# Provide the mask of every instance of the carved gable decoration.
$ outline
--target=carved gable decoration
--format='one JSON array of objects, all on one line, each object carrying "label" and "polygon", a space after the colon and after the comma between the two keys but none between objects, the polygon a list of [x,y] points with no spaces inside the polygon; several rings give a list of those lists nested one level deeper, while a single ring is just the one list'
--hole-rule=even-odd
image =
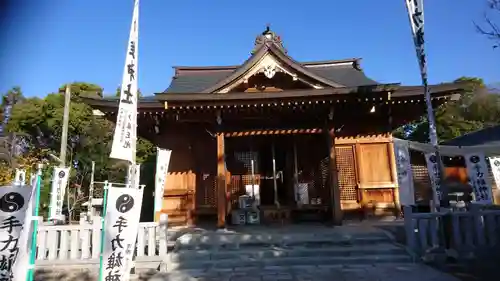
[{"label": "carved gable decoration", "polygon": [[247,91],[250,88],[255,88],[264,91],[264,88],[285,89],[305,89],[303,88],[317,89],[324,88],[312,80],[297,72],[287,65],[280,62],[270,53],[268,53],[257,63],[252,67],[238,79],[229,84],[217,92],[221,93]]}]

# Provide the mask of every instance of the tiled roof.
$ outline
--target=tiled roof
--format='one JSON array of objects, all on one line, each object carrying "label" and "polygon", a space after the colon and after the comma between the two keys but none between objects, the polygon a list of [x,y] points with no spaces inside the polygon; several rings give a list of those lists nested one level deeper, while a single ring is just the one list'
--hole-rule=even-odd
[{"label": "tiled roof", "polygon": [[329,80],[334,81],[347,87],[353,87],[373,85],[379,83],[371,79],[366,76],[362,70],[358,70],[351,66],[342,65],[340,66],[318,67],[307,67],[310,71]]},{"label": "tiled roof", "polygon": [[202,72],[195,74],[176,76],[172,79],[170,86],[164,91],[167,93],[194,93],[201,92],[206,89],[210,87],[228,76],[234,71],[230,70],[229,71],[209,72]]},{"label": "tiled roof", "polygon": [[[234,70],[220,70],[216,71],[201,71],[191,74],[179,75],[174,77],[169,87],[165,91],[165,93],[192,93],[201,92],[232,74]],[[302,63],[311,72],[328,80],[350,87],[362,86],[378,84],[377,82],[367,77],[363,71],[355,69],[353,66],[347,65],[336,65],[316,67],[308,67],[306,63]]]},{"label": "tiled roof", "polygon": [[464,146],[483,145],[487,144],[488,145],[500,145],[500,125],[487,128],[477,131],[466,134],[445,142],[443,144],[447,145],[460,146]]}]

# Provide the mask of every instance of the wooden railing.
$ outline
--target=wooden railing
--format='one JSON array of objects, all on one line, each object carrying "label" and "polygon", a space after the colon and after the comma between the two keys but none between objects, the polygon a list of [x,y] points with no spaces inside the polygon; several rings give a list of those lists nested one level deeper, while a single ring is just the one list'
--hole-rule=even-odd
[{"label": "wooden railing", "polygon": [[[37,239],[37,250],[36,265],[39,266],[79,266],[98,266],[99,261],[101,237],[101,222],[97,219],[94,224],[64,225],[39,225]],[[156,222],[139,223],[135,255],[135,263],[161,261],[167,254],[167,225],[160,225]]]},{"label": "wooden railing", "polygon": [[455,250],[458,255],[479,251],[487,250],[500,245],[500,210],[483,210],[478,206],[473,206],[470,210],[466,211],[454,212],[448,211],[444,212],[424,213],[416,213],[412,211],[412,207],[404,207],[404,220],[406,236],[406,244],[411,250],[417,254],[422,255],[432,250]]}]

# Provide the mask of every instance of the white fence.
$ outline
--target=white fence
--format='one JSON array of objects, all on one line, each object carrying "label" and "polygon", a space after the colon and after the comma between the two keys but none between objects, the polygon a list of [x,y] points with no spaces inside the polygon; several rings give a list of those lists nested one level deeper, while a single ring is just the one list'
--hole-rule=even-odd
[{"label": "white fence", "polygon": [[[93,224],[67,225],[39,225],[37,239],[37,249],[36,266],[49,267],[57,266],[88,267],[99,266],[101,235],[101,222],[97,221]],[[167,226],[154,222],[139,223],[139,226],[135,254],[136,268],[142,263],[161,262],[165,259],[167,253]]]}]

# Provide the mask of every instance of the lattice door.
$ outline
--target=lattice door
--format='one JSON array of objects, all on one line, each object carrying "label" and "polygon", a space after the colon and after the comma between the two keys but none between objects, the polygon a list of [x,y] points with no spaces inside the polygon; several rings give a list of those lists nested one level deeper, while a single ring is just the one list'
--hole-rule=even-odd
[{"label": "lattice door", "polygon": [[354,147],[351,145],[347,146],[336,146],[336,158],[338,173],[338,178],[340,189],[340,197],[341,201],[358,201],[359,197],[358,196],[357,184],[356,171],[355,160]]}]

